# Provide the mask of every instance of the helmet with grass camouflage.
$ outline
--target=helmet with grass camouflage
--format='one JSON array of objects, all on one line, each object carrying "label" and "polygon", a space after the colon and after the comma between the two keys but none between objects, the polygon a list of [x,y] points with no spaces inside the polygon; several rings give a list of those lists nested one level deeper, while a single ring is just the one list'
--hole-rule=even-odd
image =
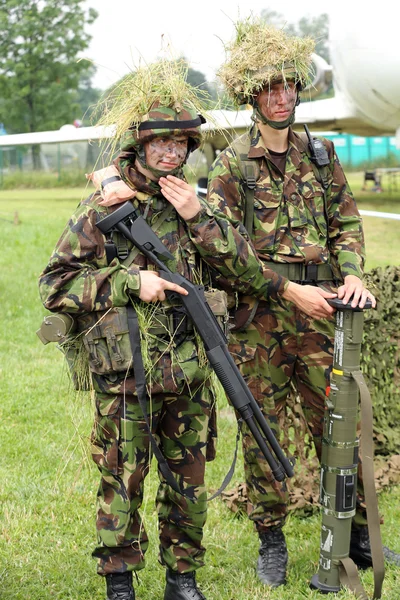
[{"label": "helmet with grass camouflage", "polygon": [[201,124],[205,123],[205,119],[193,108],[183,103],[175,103],[173,107],[167,106],[162,106],[160,102],[156,101],[147,113],[143,116],[139,125],[131,127],[125,132],[121,138],[121,151],[138,150],[146,142],[150,141],[156,137],[166,137],[175,135],[186,136],[188,139],[188,153],[199,147],[202,140]]},{"label": "helmet with grass camouflage", "polygon": [[187,81],[188,66],[185,60],[161,60],[140,67],[122,79],[98,104],[98,111],[101,115],[98,125],[113,126],[115,134],[109,146],[110,153],[114,154],[119,150],[128,155],[139,156],[143,163],[144,155],[143,145],[156,137],[166,137],[179,135],[188,137],[188,155],[200,145],[203,135],[201,125],[207,120],[213,121],[212,115],[206,110],[210,98],[206,92],[194,87]]},{"label": "helmet with grass camouflage", "polygon": [[218,74],[228,93],[237,105],[246,104],[254,105],[257,94],[266,87],[276,82],[283,82],[294,81],[299,90],[305,87],[311,80],[311,57],[315,43],[311,38],[290,37],[283,29],[278,29],[266,23],[260,18],[250,17],[236,23],[236,35],[233,41],[225,46],[227,60],[221,67]]}]

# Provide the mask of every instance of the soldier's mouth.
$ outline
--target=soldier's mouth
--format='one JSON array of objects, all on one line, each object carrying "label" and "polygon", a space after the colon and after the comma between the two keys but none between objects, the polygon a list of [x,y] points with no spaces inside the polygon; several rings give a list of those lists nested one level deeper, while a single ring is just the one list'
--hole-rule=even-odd
[{"label": "soldier's mouth", "polygon": [[171,169],[177,167],[179,163],[177,162],[169,162],[161,161],[159,164],[160,167],[167,169]]}]

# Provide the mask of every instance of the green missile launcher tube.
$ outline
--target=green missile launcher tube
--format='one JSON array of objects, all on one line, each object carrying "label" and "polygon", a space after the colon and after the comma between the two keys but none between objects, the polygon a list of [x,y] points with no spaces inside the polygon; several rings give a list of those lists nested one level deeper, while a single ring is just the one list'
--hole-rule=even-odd
[{"label": "green missile launcher tube", "polygon": [[[360,370],[360,357],[363,329],[363,310],[359,308],[352,308],[350,303],[344,305],[339,299],[328,302],[337,309],[336,319],[333,366],[330,389],[327,390],[322,447],[320,497],[322,517],[319,570],[313,577],[309,586],[324,593],[337,592],[341,589],[340,578],[341,559],[347,558],[349,554],[352,518],[356,511],[356,502],[358,451],[359,441],[356,434],[359,405],[359,389],[352,373]],[[370,308],[370,301],[364,308]]]}]

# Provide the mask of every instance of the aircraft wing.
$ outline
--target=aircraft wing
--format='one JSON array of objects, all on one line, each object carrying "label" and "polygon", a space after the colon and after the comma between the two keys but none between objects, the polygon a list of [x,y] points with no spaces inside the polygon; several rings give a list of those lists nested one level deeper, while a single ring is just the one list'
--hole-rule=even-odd
[{"label": "aircraft wing", "polygon": [[356,106],[348,101],[344,95],[337,92],[333,98],[317,100],[310,102],[301,102],[296,109],[296,114],[295,129],[298,129],[300,125],[307,124],[311,131],[327,131],[344,132],[362,136],[381,135],[387,132],[383,127],[379,129],[368,122],[368,120]]},{"label": "aircraft wing", "polygon": [[[294,126],[296,130],[302,129],[302,124],[307,124],[312,132],[327,131],[344,132],[362,136],[380,135],[391,132],[382,126],[378,128],[369,123],[365,115],[352,103],[347,100],[345,96],[337,92],[333,98],[303,102],[296,108],[296,118]],[[216,127],[223,129],[222,133],[214,133],[211,142],[215,148],[220,149],[226,147],[227,143],[233,137],[245,132],[251,125],[252,110],[231,111],[223,110],[211,111],[215,122],[206,124],[205,129],[214,131]]]}]

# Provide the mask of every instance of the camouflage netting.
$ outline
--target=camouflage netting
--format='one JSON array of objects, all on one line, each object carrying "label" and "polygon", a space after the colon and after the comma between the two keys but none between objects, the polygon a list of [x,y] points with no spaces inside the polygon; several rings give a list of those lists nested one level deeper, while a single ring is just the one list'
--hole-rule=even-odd
[{"label": "camouflage netting", "polygon": [[[377,310],[365,311],[364,338],[361,356],[361,364],[372,398],[374,409],[375,471],[376,487],[378,491],[388,486],[400,484],[400,294],[400,267],[376,268],[366,275],[367,284],[378,300]],[[288,447],[296,457],[296,476],[287,482],[290,493],[290,508],[305,516],[317,509],[319,500],[319,488],[320,468],[313,449],[312,440],[301,407],[299,399],[292,393],[285,410],[279,417],[280,428],[283,433],[282,447],[287,451]],[[247,508],[246,484],[240,484],[237,488],[221,495],[233,512],[246,512]]]},{"label": "camouflage netting", "polygon": [[384,268],[376,268],[367,274],[368,285],[376,296],[378,301],[376,310],[372,310],[365,313],[364,331],[364,340],[361,363],[373,401],[374,409],[376,453],[384,456],[400,453],[400,267],[391,266]]},{"label": "camouflage netting", "polygon": [[227,59],[218,72],[218,76],[229,94],[238,105],[251,102],[252,97],[266,85],[270,84],[274,80],[280,79],[284,81],[293,79],[304,87],[312,81],[311,64],[311,56],[316,42],[311,38],[290,37],[283,29],[278,29],[266,24],[261,18],[249,17],[239,21],[235,24],[236,34],[232,42],[224,46]]}]

